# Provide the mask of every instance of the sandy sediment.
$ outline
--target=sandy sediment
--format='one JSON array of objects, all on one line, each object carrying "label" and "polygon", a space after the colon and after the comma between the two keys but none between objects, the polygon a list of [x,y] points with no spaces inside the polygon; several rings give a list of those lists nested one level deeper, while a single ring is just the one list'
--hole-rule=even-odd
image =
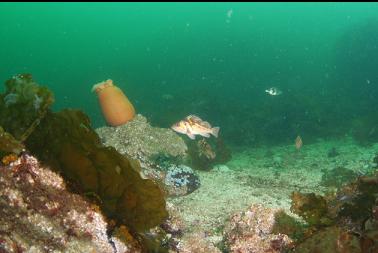
[{"label": "sandy sediment", "polygon": [[[299,151],[293,145],[281,146],[269,148],[233,148],[233,159],[225,165],[217,165],[213,170],[205,172],[198,171],[201,181],[201,187],[190,195],[169,199],[168,201],[179,208],[180,215],[185,223],[186,233],[196,233],[200,231],[205,234],[206,239],[216,244],[222,240],[222,229],[226,221],[234,213],[246,210],[252,204],[259,203],[271,208],[283,208],[288,214],[293,215],[290,211],[290,195],[293,191],[312,192],[323,194],[330,189],[321,185],[322,170],[331,170],[339,166],[361,173],[371,170],[374,165],[372,161],[378,150],[378,145],[367,147],[358,146],[352,139],[347,138],[342,140],[320,140],[316,143],[303,146]],[[339,154],[333,157],[327,155],[333,147]]]}]

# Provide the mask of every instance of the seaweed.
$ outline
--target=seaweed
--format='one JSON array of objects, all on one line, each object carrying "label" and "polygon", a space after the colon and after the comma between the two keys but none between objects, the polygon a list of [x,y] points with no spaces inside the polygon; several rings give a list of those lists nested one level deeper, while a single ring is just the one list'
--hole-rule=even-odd
[{"label": "seaweed", "polygon": [[293,192],[291,196],[292,204],[290,210],[295,213],[304,218],[304,219],[310,226],[319,227],[331,225],[333,221],[328,215],[328,205],[326,199],[319,195],[312,193],[305,193]]},{"label": "seaweed", "polygon": [[298,241],[302,240],[305,236],[305,234],[307,227],[306,225],[298,221],[294,218],[285,213],[282,209],[276,213],[275,214],[275,222],[271,232],[274,234],[285,234],[296,241]]},{"label": "seaweed", "polygon": [[51,168],[60,172],[73,189],[88,196],[95,196],[104,213],[110,218],[116,220],[117,224],[125,224],[132,232],[142,232],[160,224],[168,216],[165,207],[165,200],[162,190],[152,181],[141,177],[138,172],[140,169],[138,163],[120,154],[113,148],[104,146],[96,132],[91,128],[89,117],[79,110],[63,110],[59,112],[53,112],[48,109],[54,101],[53,93],[46,87],[39,86],[32,78],[31,74],[22,74],[13,77],[6,82],[6,91],[0,95],[0,152],[5,153],[20,153],[24,148],[43,162],[49,164]]},{"label": "seaweed", "polygon": [[84,192],[93,193],[100,198],[103,211],[111,218],[115,219],[119,224],[125,224],[135,231],[141,232],[158,225],[168,216],[165,207],[165,201],[163,193],[159,187],[150,180],[141,178],[138,172],[139,168],[137,162],[132,161],[119,153],[112,147],[104,147],[96,133],[90,126],[89,118],[82,112],[78,110],[66,110],[56,113],[48,112],[43,120],[27,140],[27,147],[37,154],[38,158],[57,169],[71,182],[80,187]]},{"label": "seaweed", "polygon": [[[378,174],[370,176],[362,176],[353,182],[342,187],[338,190],[336,194],[331,193],[325,197],[319,196],[313,193],[307,194],[293,193],[291,210],[305,219],[310,226],[305,232],[304,241],[298,243],[296,250],[301,253],[305,249],[311,249],[305,252],[345,252],[356,252],[348,249],[357,249],[361,247],[357,252],[374,252],[377,248],[377,213],[378,208],[377,204],[378,184]],[[322,238],[326,239],[324,245]],[[328,231],[333,233],[325,232]]]},{"label": "seaweed", "polygon": [[351,253],[374,252],[372,251],[363,251],[360,246],[359,239],[356,235],[354,235],[343,229],[337,226],[331,226],[318,231],[295,247],[295,249],[291,252],[312,253],[316,253],[320,252],[325,253]]},{"label": "seaweed", "polygon": [[53,95],[46,87],[42,87],[33,81],[30,74],[19,74],[6,81],[6,89],[4,93],[0,95],[0,155],[3,156],[9,153],[19,154],[24,148],[23,142],[35,128],[43,117],[54,100]]},{"label": "seaweed", "polygon": [[42,119],[52,103],[55,101],[52,92],[46,87],[40,86],[35,82],[33,80],[31,74],[19,74],[6,81],[6,92],[0,95],[0,125],[17,140],[21,142],[25,141]]},{"label": "seaweed", "polygon": [[375,206],[378,192],[378,176],[365,176],[360,178],[352,185],[354,189],[353,195],[351,196],[349,200],[342,204],[339,210],[338,215],[338,219],[348,218],[355,222],[362,222],[371,216],[373,207]]},{"label": "seaweed", "polygon": [[0,125],[0,153],[2,157],[8,153],[14,153],[18,154],[24,149],[24,145],[19,141],[15,139],[12,135],[4,131],[4,130]]}]

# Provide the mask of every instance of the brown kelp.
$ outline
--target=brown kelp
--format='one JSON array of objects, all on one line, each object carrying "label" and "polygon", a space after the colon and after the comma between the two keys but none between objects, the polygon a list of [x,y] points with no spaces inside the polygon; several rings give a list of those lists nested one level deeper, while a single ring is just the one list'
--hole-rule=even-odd
[{"label": "brown kelp", "polygon": [[343,185],[336,193],[331,193],[323,197],[312,193],[305,194],[296,192],[292,194],[292,205],[291,210],[300,216],[307,222],[308,226],[304,231],[304,236],[296,242],[296,252],[377,252],[378,248],[378,237],[376,236],[378,232],[378,200],[377,196],[378,192],[378,174],[368,176],[361,176],[351,183]]},{"label": "brown kelp", "polygon": [[0,151],[2,156],[8,153],[12,153],[19,154],[24,149],[24,145],[22,144],[39,123],[54,100],[53,95],[46,87],[40,86],[34,82],[29,74],[21,74],[13,77],[5,83],[6,89],[4,93],[0,94]]},{"label": "brown kelp", "polygon": [[24,145],[19,141],[15,139],[12,135],[7,132],[0,126],[0,151],[2,154],[2,156],[8,153],[13,153],[18,154],[24,149]]},{"label": "brown kelp", "polygon": [[69,181],[77,184],[85,193],[93,193],[100,198],[104,212],[121,223],[125,224],[137,231],[143,231],[159,224],[167,216],[164,197],[159,187],[150,180],[142,179],[138,172],[138,164],[118,153],[113,147],[103,147],[98,136],[90,127],[88,116],[80,111],[74,110],[64,110],[57,113],[48,113],[39,126],[27,140],[27,145],[41,160],[51,164],[53,168],[58,168]]},{"label": "brown kelp", "polygon": [[5,82],[6,89],[5,93],[0,94],[0,124],[4,129],[7,132],[13,135],[18,140],[22,142],[26,140],[36,127],[49,109],[50,105],[54,102],[54,98],[52,92],[46,87],[41,86],[34,82],[30,74],[24,74],[20,75],[17,75]]},{"label": "brown kelp", "polygon": [[101,208],[108,217],[115,219],[118,224],[126,224],[131,231],[142,232],[161,223],[167,216],[164,196],[159,187],[150,180],[141,178],[138,172],[138,164],[119,153],[113,148],[103,146],[96,132],[91,128],[89,119],[83,112],[76,110],[63,110],[59,112],[50,112],[49,107],[54,101],[52,93],[46,88],[38,85],[29,74],[15,76],[6,82],[6,92],[0,95],[0,124],[5,131],[0,132],[0,150],[4,152],[12,152],[19,153],[25,147],[30,152],[38,157],[41,161],[50,165],[52,169],[59,171],[77,191],[96,197]]}]

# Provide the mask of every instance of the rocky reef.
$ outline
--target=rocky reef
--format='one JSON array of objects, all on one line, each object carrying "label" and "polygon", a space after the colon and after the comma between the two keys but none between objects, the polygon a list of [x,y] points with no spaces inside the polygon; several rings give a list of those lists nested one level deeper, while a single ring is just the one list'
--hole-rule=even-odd
[{"label": "rocky reef", "polygon": [[106,146],[113,146],[119,153],[127,155],[134,159],[138,159],[141,163],[142,168],[148,168],[154,160],[158,159],[161,156],[165,156],[171,159],[177,159],[177,161],[183,161],[187,156],[187,146],[180,136],[179,136],[170,129],[154,127],[150,125],[145,117],[140,114],[137,114],[134,119],[126,124],[116,127],[103,127],[96,129],[96,131],[100,137],[102,142]]},{"label": "rocky reef", "polygon": [[168,191],[171,196],[180,195],[185,195],[190,193],[200,187],[200,180],[198,176],[190,167],[183,165],[171,165],[167,170],[164,183]]},{"label": "rocky reef", "polygon": [[[291,194],[291,213],[286,213],[282,210],[269,208],[265,206],[255,204],[245,211],[236,213],[230,217],[223,231],[224,235],[222,249],[225,252],[306,252],[310,253],[317,252],[334,253],[351,252],[355,253],[378,252],[378,197],[378,171],[363,175],[358,173],[352,175],[350,171],[346,171],[338,177],[334,174],[341,173],[344,168],[340,167],[323,177],[320,183],[328,182],[332,187],[336,183],[337,190],[333,187],[323,194],[307,192],[300,192],[296,191]],[[377,161],[378,154],[372,161]]]},{"label": "rocky reef", "polygon": [[134,253],[141,252],[140,248],[128,246],[117,238],[108,234],[106,218],[102,215],[98,206],[91,203],[82,196],[70,192],[61,176],[47,168],[40,165],[37,159],[25,153],[8,166],[0,166],[0,252],[117,252]]},{"label": "rocky reef", "polygon": [[292,239],[285,234],[274,231],[276,224],[276,216],[283,211],[276,209],[270,209],[258,204],[254,204],[246,211],[234,214],[226,225],[224,231],[225,244],[226,252],[234,253],[245,252],[251,252],[256,253],[265,252],[278,253],[291,248],[292,246]]},{"label": "rocky reef", "polygon": [[[115,127],[102,127],[95,130],[99,135],[103,144],[110,147],[114,147],[120,153],[139,161],[141,166],[143,175],[148,178],[152,179],[162,187],[169,196],[180,196],[188,194],[197,189],[200,185],[199,177],[196,175],[195,170],[208,170],[212,169],[214,165],[225,163],[231,159],[231,152],[221,138],[213,138],[209,140],[202,138],[196,141],[185,142],[180,136],[170,129],[154,127],[150,125],[146,118],[138,113],[133,120],[121,126]],[[182,173],[180,168],[185,168],[186,173]]]},{"label": "rocky reef", "polygon": [[[140,168],[137,162],[119,153],[113,148],[104,146],[101,142],[99,137],[91,127],[89,119],[84,113],[78,110],[63,110],[59,112],[52,112],[49,108],[53,101],[52,93],[45,87],[39,86],[28,73],[15,76],[6,82],[6,91],[0,95],[0,125],[3,129],[0,136],[2,162],[4,166],[10,164],[26,151],[35,156],[50,169],[61,174],[69,186],[70,191],[87,197],[92,203],[96,204],[112,225],[108,231],[120,231],[126,233],[125,238],[138,239],[139,246],[148,252],[148,244],[145,239],[148,230],[161,224],[168,216],[165,206],[164,194],[158,185],[151,180],[142,178],[140,174]],[[27,212],[23,212],[22,216],[29,217]],[[20,222],[15,215],[13,222]],[[7,234],[6,230],[2,231]]]},{"label": "rocky reef", "polygon": [[180,215],[180,207],[167,203],[167,208],[169,212],[169,217],[165,223],[161,227],[166,231],[168,240],[166,241],[169,246],[169,253],[221,253],[221,250],[212,243],[207,240],[209,235],[202,231],[196,230],[194,231],[190,231],[191,229],[185,225],[181,216]]},{"label": "rocky reef", "polygon": [[188,160],[187,146],[181,137],[170,129],[154,127],[150,125],[146,118],[138,113],[133,120],[121,126],[115,127],[102,127],[96,130],[105,146],[113,147],[121,154],[139,161],[144,176],[153,180],[161,186],[169,196],[177,196],[189,194],[200,186],[199,178],[193,170],[189,167],[184,165]]},{"label": "rocky reef", "polygon": [[63,110],[63,111],[46,115],[40,125],[26,141],[27,147],[35,153],[39,159],[48,164],[56,170],[61,172],[70,183],[81,192],[92,195],[94,200],[98,202],[103,211],[111,218],[135,231],[142,232],[160,224],[167,216],[165,205],[164,195],[159,186],[151,180],[143,179],[139,173],[140,169],[138,163],[118,153],[114,148],[103,146],[95,131],[91,129],[88,117],[84,113],[74,110]]},{"label": "rocky reef", "polygon": [[[185,144],[181,137],[169,129],[152,127],[143,115],[137,115],[135,119],[120,127],[104,127],[94,131],[87,116],[79,110],[64,110],[54,113],[49,108],[53,101],[52,93],[32,80],[31,75],[18,75],[7,81],[5,93],[0,94],[0,225],[0,252],[87,252],[180,253],[307,252],[378,252],[378,172],[358,173],[340,166],[332,170],[323,170],[323,176],[317,185],[333,190],[325,193],[300,192],[296,190],[291,196],[292,203],[290,211],[296,215],[257,204],[253,204],[243,212],[238,211],[225,222],[221,219],[212,230],[200,230],[196,217],[180,217],[180,205],[166,204],[165,196],[184,196],[181,198],[169,198],[176,203],[198,197],[194,191],[201,186],[200,175],[205,187],[207,178],[202,176],[216,171],[194,171],[211,169],[216,164],[222,164],[231,158],[231,154],[220,138],[202,139]],[[242,178],[235,177],[236,183],[253,182],[260,178],[242,174]],[[270,187],[277,181],[273,178],[263,183]],[[212,204],[206,203],[197,209],[202,212]],[[273,158],[273,163],[282,168],[282,161]],[[229,177],[231,172],[227,167],[223,173]],[[372,161],[377,165],[378,156]],[[334,151],[330,158],[336,157]],[[286,185],[280,184],[280,189]]]},{"label": "rocky reef", "polygon": [[307,225],[304,231],[304,237],[300,240],[296,241],[296,252],[378,252],[378,223],[377,206],[378,200],[377,196],[378,192],[378,174],[368,176],[362,176],[358,178],[353,182],[343,186],[337,192],[322,196],[313,194],[293,193],[292,198],[292,211],[299,215],[306,221]]},{"label": "rocky reef", "polygon": [[214,138],[208,139],[202,138],[197,141],[191,141],[188,145],[188,152],[190,156],[190,165],[194,168],[198,170],[212,170],[213,166],[219,164],[223,164],[232,159],[231,152],[229,148],[225,144],[222,138],[218,137],[219,138]]}]

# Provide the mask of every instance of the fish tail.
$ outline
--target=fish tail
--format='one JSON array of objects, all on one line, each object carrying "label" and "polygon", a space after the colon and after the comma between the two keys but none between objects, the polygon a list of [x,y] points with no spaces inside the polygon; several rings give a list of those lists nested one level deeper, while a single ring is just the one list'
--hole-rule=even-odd
[{"label": "fish tail", "polygon": [[220,127],[213,127],[212,130],[211,134],[215,137],[217,138],[219,133]]}]

